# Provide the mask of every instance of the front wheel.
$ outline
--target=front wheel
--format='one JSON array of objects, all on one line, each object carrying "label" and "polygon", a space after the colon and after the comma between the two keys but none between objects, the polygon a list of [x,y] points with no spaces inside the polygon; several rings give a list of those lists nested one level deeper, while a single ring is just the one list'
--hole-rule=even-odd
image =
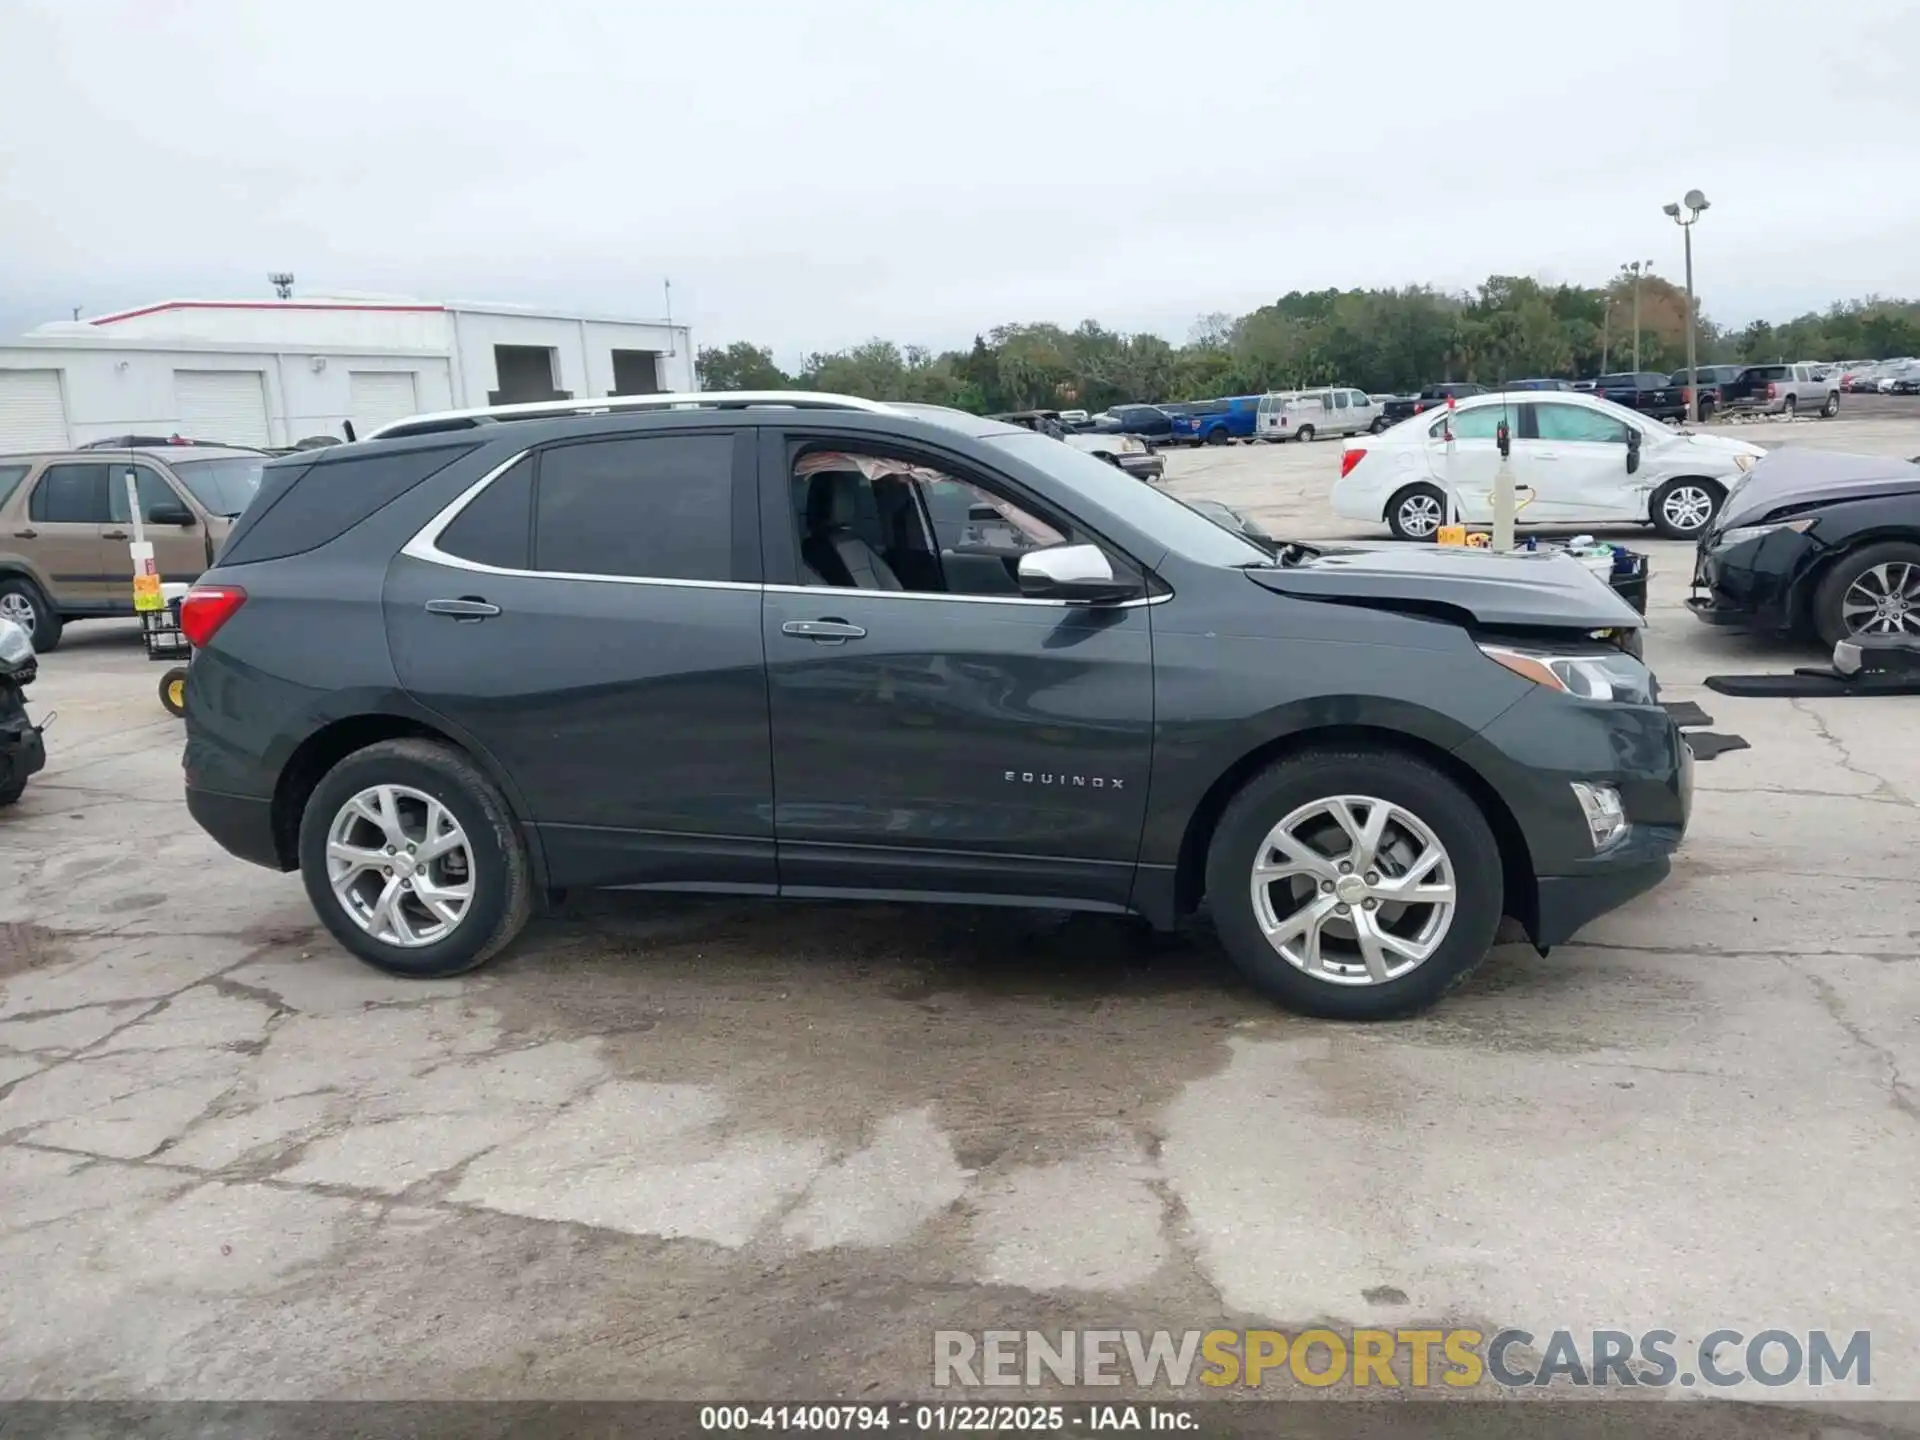
[{"label": "front wheel", "polygon": [[1431,1004],[1480,964],[1492,945],[1504,906],[1502,860],[1490,826],[1475,802],[1455,782],[1421,760],[1389,750],[1310,750],[1278,762],[1256,776],[1227,806],[1208,852],[1207,893],[1217,929],[1234,964],[1264,993],[1293,1011],[1335,1019],[1370,1020],[1409,1014]]},{"label": "front wheel", "polygon": [[1832,418],[1837,415],[1839,408],[1839,397],[1837,392],[1830,392],[1820,412],[1822,418]]},{"label": "front wheel", "polygon": [[1869,545],[1843,556],[1832,565],[1816,590],[1813,603],[1813,621],[1821,642],[1830,650],[1840,640],[1865,636],[1901,637],[1911,642],[1920,642],[1920,545],[1899,541]]},{"label": "front wheel", "polygon": [[1696,539],[1712,521],[1725,495],[1720,487],[1710,482],[1688,478],[1677,478],[1664,482],[1651,496],[1649,517],[1659,534],[1669,539],[1686,540]]},{"label": "front wheel", "polygon": [[471,970],[502,949],[524,928],[533,900],[529,860],[510,809],[493,783],[463,753],[438,742],[408,739],[377,743],[348,756],[324,776],[305,804],[299,838],[300,867],[309,898],[322,922],[347,950],[376,969],[408,978],[440,978]]},{"label": "front wheel", "polygon": [[1421,484],[1409,487],[1396,495],[1387,508],[1387,522],[1394,538],[1405,541],[1426,541],[1434,539],[1445,520],[1445,496],[1434,486]]}]

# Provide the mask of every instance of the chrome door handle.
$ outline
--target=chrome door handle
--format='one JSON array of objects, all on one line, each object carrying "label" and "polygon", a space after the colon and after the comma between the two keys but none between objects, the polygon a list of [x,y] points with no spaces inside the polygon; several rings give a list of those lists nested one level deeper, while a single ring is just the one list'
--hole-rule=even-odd
[{"label": "chrome door handle", "polygon": [[848,639],[864,638],[867,632],[862,627],[835,619],[797,620],[785,622],[782,627],[783,634],[828,643],[841,643]]},{"label": "chrome door handle", "polygon": [[457,599],[436,599],[427,601],[424,607],[428,613],[450,617],[463,622],[472,622],[499,615],[501,608],[477,597],[462,597]]}]

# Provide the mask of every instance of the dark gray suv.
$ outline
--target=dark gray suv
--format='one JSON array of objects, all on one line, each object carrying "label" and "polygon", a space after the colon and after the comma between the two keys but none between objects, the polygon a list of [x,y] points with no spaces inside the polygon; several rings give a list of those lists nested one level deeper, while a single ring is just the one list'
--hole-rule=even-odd
[{"label": "dark gray suv", "polygon": [[541,901],[575,887],[927,900],[1133,913],[1170,927],[1205,898],[1230,956],[1268,994],[1302,1012],[1367,1019],[1420,1008],[1478,965],[1507,914],[1544,950],[1664,876],[1688,818],[1691,761],[1638,656],[1638,615],[1575,561],[1420,547],[1306,547],[1249,537],[1044,435],[952,411],[803,394],[610,401],[418,417],[365,442],[279,459],[182,616],[196,650],[187,687],[186,796],[196,820],[236,856],[303,875],[316,912],[349,951],[391,973],[436,977],[472,968],[508,944]]}]

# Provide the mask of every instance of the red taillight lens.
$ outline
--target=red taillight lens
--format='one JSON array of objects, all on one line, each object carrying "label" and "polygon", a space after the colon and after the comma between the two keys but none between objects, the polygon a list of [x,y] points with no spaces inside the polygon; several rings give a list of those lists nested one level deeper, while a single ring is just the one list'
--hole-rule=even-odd
[{"label": "red taillight lens", "polygon": [[1413,407],[1413,413],[1417,414],[1422,412],[1426,408],[1424,402],[1416,401]]},{"label": "red taillight lens", "polygon": [[193,586],[181,603],[180,627],[188,642],[196,648],[205,646],[230,617],[245,603],[247,596],[245,590],[237,586],[208,584]]},{"label": "red taillight lens", "polygon": [[1344,451],[1341,470],[1341,477],[1345,478],[1364,458],[1367,452],[1364,448],[1355,448]]},{"label": "red taillight lens", "polygon": [[1766,394],[1769,401],[1778,398],[1778,387],[1776,383],[1768,382]]}]

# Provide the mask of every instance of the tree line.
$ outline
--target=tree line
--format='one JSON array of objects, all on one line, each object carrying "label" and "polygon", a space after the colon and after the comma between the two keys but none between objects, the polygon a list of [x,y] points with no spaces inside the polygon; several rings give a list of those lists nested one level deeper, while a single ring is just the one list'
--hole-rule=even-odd
[{"label": "tree line", "polygon": [[[1052,323],[1006,324],[976,336],[970,349],[940,351],[878,338],[843,350],[809,355],[793,375],[781,370],[769,349],[745,341],[699,349],[695,366],[703,390],[796,388],[954,406],[977,412],[1074,407],[1097,410],[1128,401],[1169,402],[1341,383],[1374,392],[1405,392],[1440,380],[1499,381],[1533,377],[1580,377],[1635,368],[1670,372],[1686,365],[1685,293],[1664,278],[1623,272],[1605,286],[1546,285],[1529,277],[1493,276],[1471,293],[1450,293],[1419,285],[1399,289],[1296,291],[1240,317],[1214,313],[1197,321],[1184,345],[1156,335],[1115,331],[1089,319],[1071,330]],[[1777,326],[1760,320],[1739,329],[1721,328],[1702,314],[1697,341],[1699,364],[1920,355],[1920,301],[1868,298],[1842,302]]]}]

